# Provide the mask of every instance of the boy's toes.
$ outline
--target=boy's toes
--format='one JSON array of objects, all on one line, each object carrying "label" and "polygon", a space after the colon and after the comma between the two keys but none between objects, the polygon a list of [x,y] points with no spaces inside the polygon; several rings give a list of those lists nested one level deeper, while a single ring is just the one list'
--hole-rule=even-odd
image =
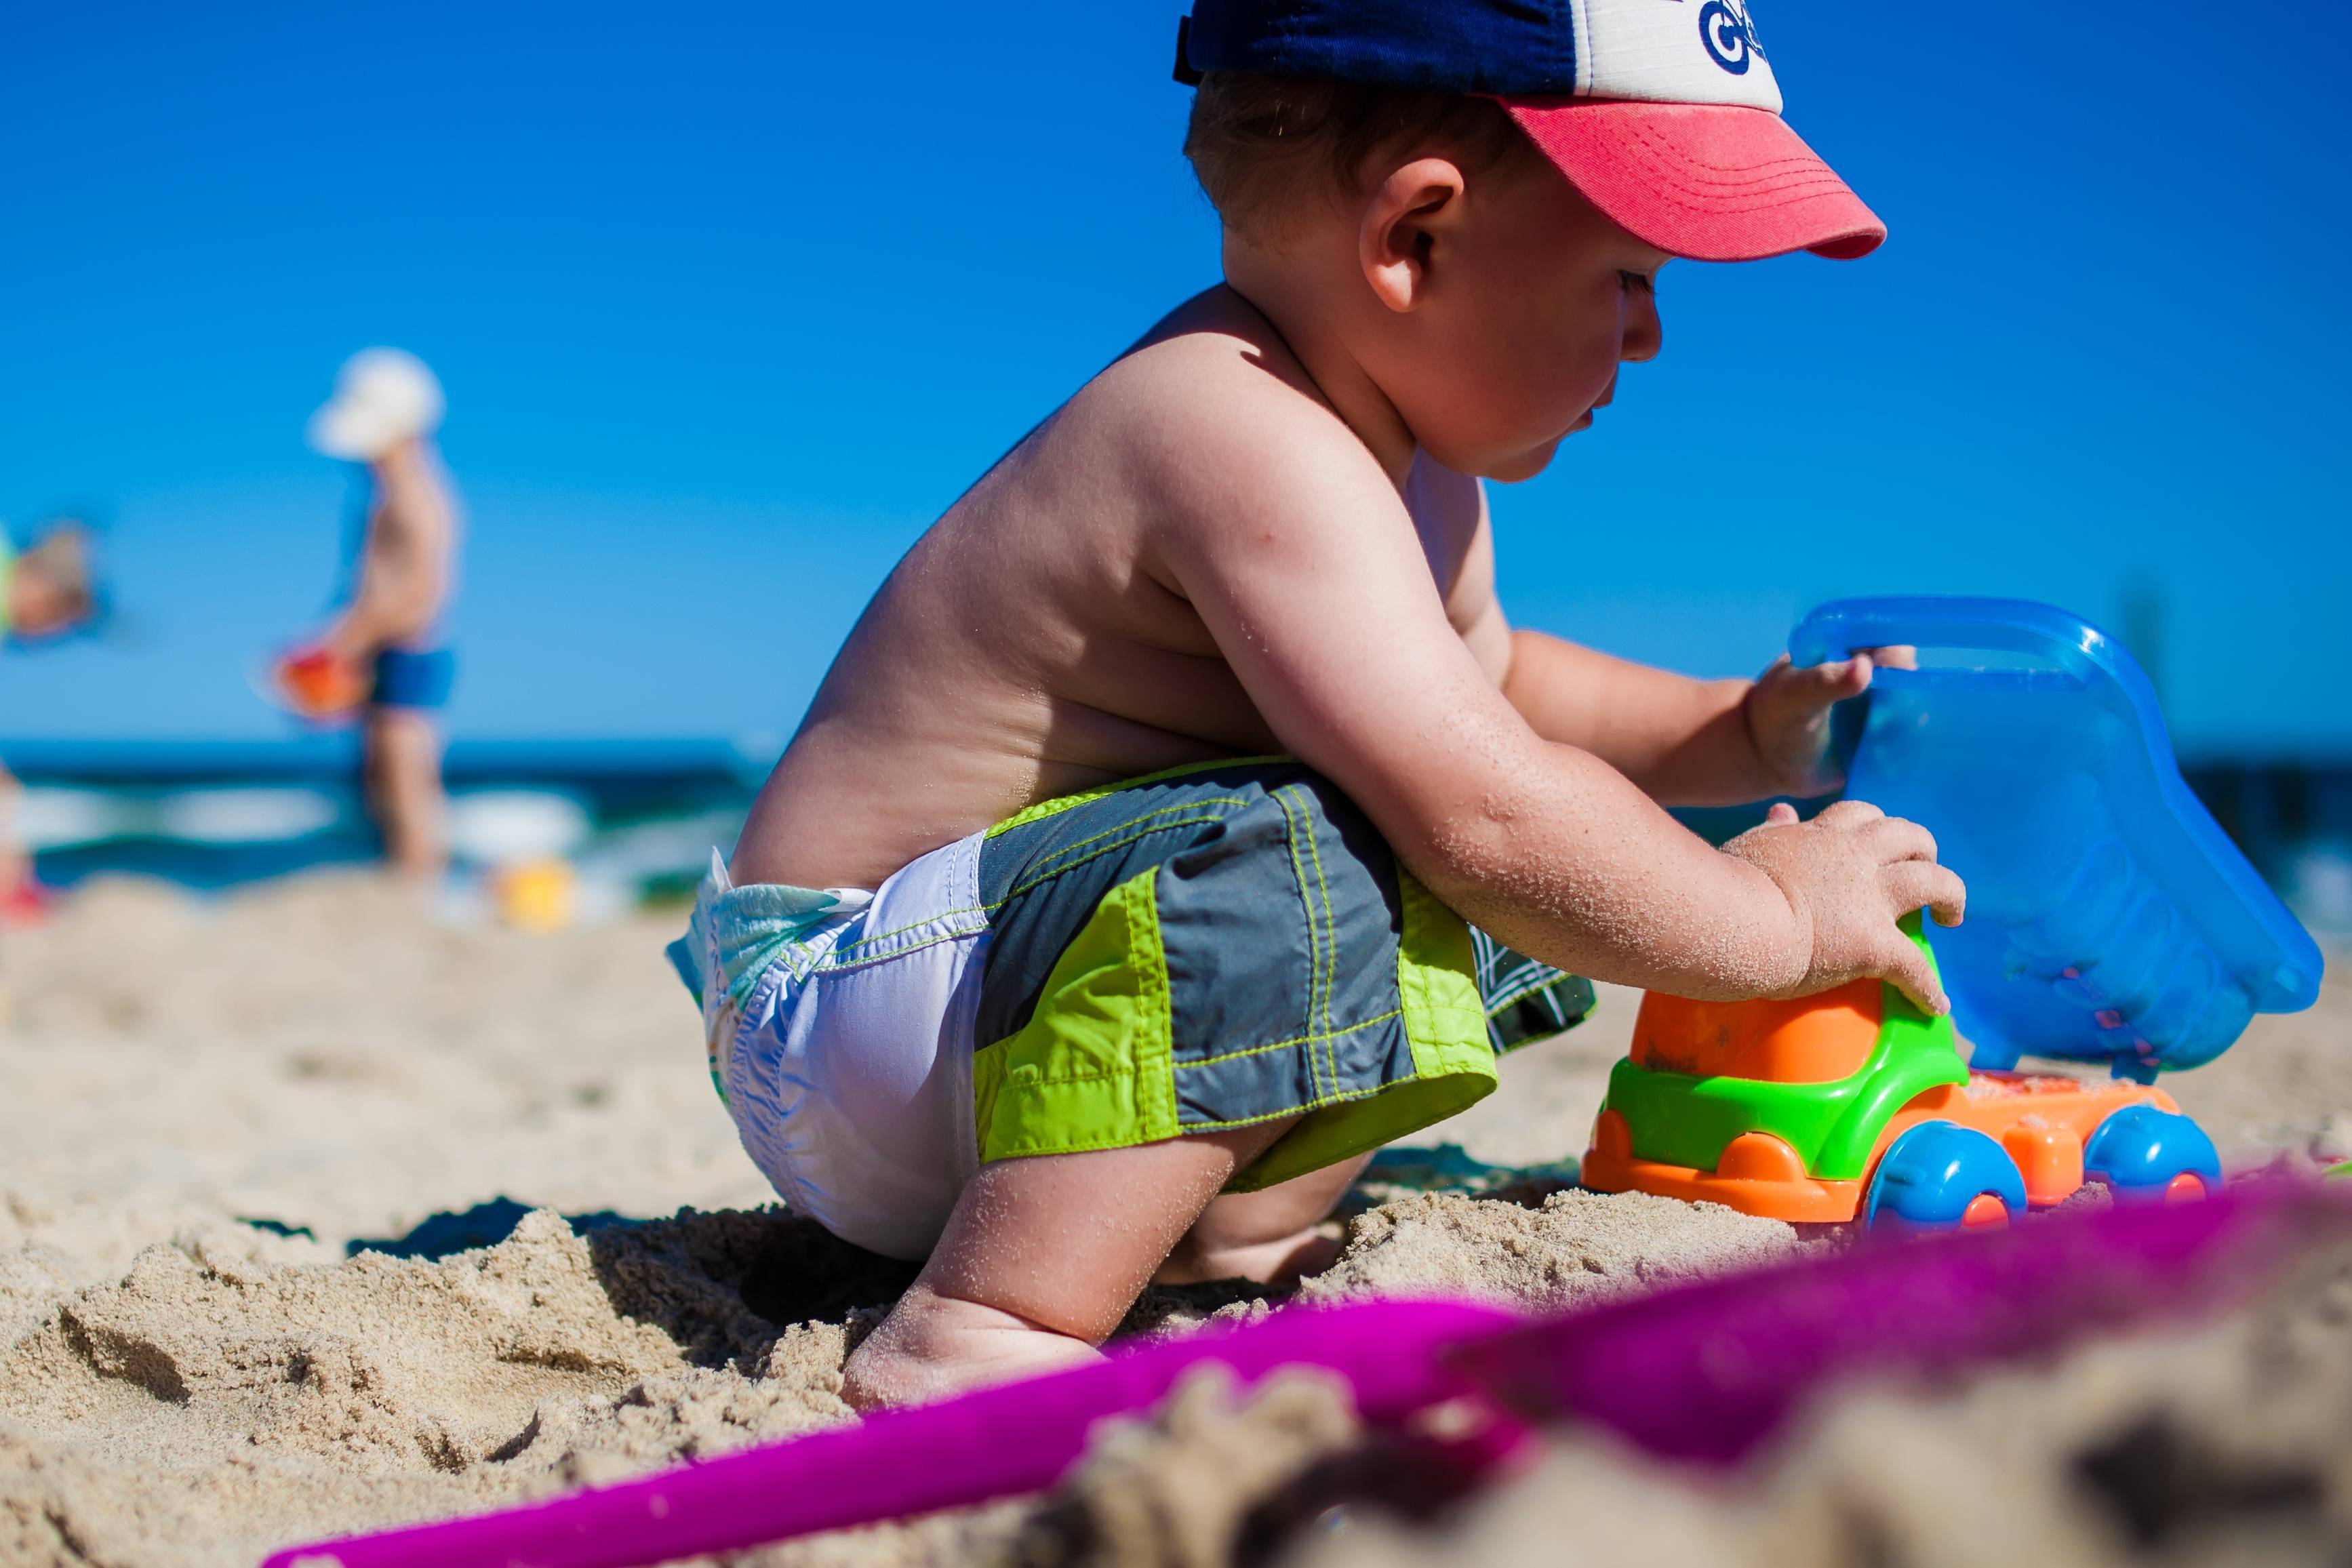
[{"label": "boy's toes", "polygon": [[841,1398],[863,1414],[932,1403],[983,1387],[1044,1375],[1099,1360],[1100,1353],[1085,1342],[1032,1325],[1007,1312],[930,1293],[919,1283],[849,1357],[844,1365]]},{"label": "boy's toes", "polygon": [[924,1402],[919,1390],[926,1380],[919,1375],[919,1368],[908,1366],[901,1358],[878,1351],[871,1339],[850,1355],[844,1366],[840,1395],[845,1403],[860,1414],[905,1407]]}]

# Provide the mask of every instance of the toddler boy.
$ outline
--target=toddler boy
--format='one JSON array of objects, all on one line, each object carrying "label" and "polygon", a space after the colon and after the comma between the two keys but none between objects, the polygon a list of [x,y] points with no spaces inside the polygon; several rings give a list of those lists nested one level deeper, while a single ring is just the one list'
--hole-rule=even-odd
[{"label": "toddler boy", "polygon": [[1923,906],[1957,922],[1964,895],[1924,830],[1848,802],[1801,826],[1788,810],[1718,852],[1678,826],[1663,807],[1821,792],[1837,782],[1825,743],[1828,706],[1867,686],[1871,657],[1733,683],[1685,680],[1507,625],[1479,479],[1530,477],[1614,395],[1620,365],[1659,351],[1654,280],[1668,258],[1865,254],[1884,229],[1781,121],[1771,68],[1736,0],[1196,0],[1179,68],[1200,87],[1186,150],[1224,223],[1224,284],[1181,306],[1008,454],[916,544],[861,616],[675,953],[702,998],[712,1070],[751,1153],[788,1200],[854,1243],[927,1263],[917,1283],[848,1364],[846,1397],[872,1408],[1088,1360],[1148,1281],[1291,1274],[1322,1260],[1312,1229],[1373,1149],[1458,1111],[1495,1087],[1496,1051],[1580,1016],[1589,976],[1705,998],[1801,995],[1877,976],[1940,1009],[1934,977],[1896,921]]}]

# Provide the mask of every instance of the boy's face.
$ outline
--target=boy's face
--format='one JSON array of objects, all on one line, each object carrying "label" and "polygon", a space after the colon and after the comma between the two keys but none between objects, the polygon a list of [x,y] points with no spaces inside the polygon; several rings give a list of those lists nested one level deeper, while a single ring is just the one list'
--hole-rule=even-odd
[{"label": "boy's face", "polygon": [[1652,283],[1669,256],[1618,227],[1549,166],[1528,164],[1483,175],[1467,174],[1451,216],[1428,214],[1426,231],[1402,236],[1424,256],[1420,301],[1395,319],[1381,384],[1424,449],[1454,470],[1511,482],[1531,477],[1547,467],[1562,438],[1592,423],[1592,410],[1612,401],[1620,363],[1649,360],[1660,350],[1664,335]]}]

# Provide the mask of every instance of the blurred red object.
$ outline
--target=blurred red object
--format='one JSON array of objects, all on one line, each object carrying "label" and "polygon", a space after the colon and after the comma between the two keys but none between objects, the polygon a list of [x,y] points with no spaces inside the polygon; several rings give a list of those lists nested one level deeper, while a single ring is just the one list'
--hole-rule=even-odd
[{"label": "blurred red object", "polygon": [[317,722],[350,716],[368,699],[372,686],[365,669],[324,646],[296,650],[280,658],[272,670],[272,683],[278,700],[299,716]]},{"label": "blurred red object", "polygon": [[0,926],[28,927],[46,922],[53,913],[57,894],[28,876],[0,895]]}]

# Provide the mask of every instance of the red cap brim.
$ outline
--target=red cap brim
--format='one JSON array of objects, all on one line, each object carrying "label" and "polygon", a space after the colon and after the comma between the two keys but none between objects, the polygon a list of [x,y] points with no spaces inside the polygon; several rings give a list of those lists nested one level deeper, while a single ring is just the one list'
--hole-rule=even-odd
[{"label": "red cap brim", "polygon": [[1679,257],[1710,261],[1755,260],[1805,249],[1835,259],[1857,258],[1877,248],[1887,234],[1883,223],[1779,116],[1757,108],[1605,100],[1510,99],[1505,105],[1534,142],[1589,200],[1635,237]]}]

